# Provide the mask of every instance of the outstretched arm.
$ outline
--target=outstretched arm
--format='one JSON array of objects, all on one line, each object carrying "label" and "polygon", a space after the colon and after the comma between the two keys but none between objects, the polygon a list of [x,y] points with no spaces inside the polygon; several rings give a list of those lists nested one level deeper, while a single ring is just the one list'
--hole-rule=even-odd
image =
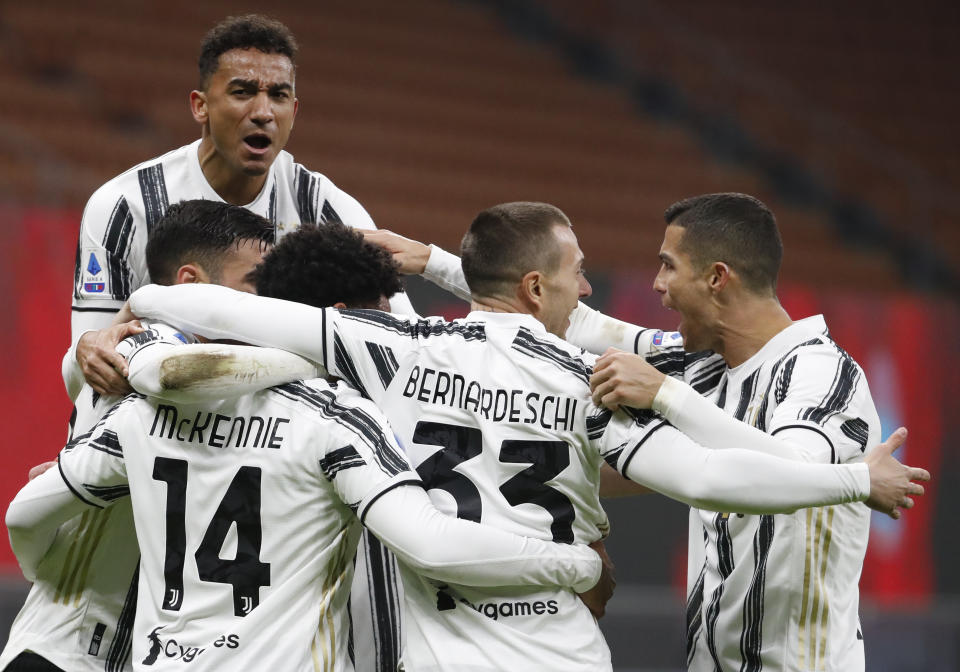
[{"label": "outstretched arm", "polygon": [[[653,421],[643,428],[638,439],[631,440],[617,458],[617,469],[630,479],[675,499],[703,509],[757,514],[791,512],[799,508],[864,501],[871,507],[898,518],[901,508],[910,508],[914,504],[909,495],[923,495],[923,487],[911,481],[929,481],[929,472],[901,465],[890,454],[905,440],[906,430],[897,431],[884,443],[874,448],[863,463],[838,465],[799,463],[744,449],[712,450],[701,446],[663,421]],[[624,417],[618,416],[611,423],[624,423]]]},{"label": "outstretched arm", "polygon": [[491,527],[445,515],[437,510],[421,486],[400,486],[386,492],[365,510],[363,523],[406,563],[418,571],[434,579],[467,585],[485,586],[530,585],[560,586],[583,592],[593,587],[601,576],[601,557],[587,546],[560,544],[516,535]]}]

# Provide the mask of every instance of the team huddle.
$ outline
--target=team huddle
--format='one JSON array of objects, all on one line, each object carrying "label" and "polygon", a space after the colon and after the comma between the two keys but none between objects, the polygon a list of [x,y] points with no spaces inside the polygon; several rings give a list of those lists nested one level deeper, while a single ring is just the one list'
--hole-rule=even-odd
[{"label": "team huddle", "polygon": [[[229,18],[212,29],[201,44],[199,88],[190,96],[201,139],[122,173],[95,192],[84,211],[76,257],[71,347],[63,359],[63,380],[75,407],[69,440],[53,463],[37,467],[6,513],[11,545],[32,587],[0,658],[0,670],[275,670],[279,671],[612,670],[610,652],[598,624],[616,583],[602,542],[611,530],[599,498],[658,492],[690,505],[686,663],[689,670],[864,670],[857,587],[867,542],[870,507],[898,518],[930,476],[891,457],[907,435],[902,428],[884,441],[862,368],[832,339],[821,316],[792,321],[775,297],[782,247],[773,215],[759,200],[742,194],[708,194],[670,205],[654,288],[682,318],[678,332],[630,325],[586,307],[591,291],[573,224],[558,207],[536,202],[504,203],[479,212],[467,230],[458,255],[380,230],[357,201],[283,151],[295,117],[295,40],[283,24],[251,14]],[[457,320],[418,316],[403,291],[400,273],[419,274],[471,303],[470,314]]]}]

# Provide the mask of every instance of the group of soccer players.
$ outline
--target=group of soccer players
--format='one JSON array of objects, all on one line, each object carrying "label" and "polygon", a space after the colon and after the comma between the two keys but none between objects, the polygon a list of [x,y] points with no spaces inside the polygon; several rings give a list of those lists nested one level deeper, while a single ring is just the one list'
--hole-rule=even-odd
[{"label": "group of soccer players", "polygon": [[[687,660],[689,669],[863,669],[856,586],[866,545],[869,506],[898,517],[929,475],[891,458],[905,431],[880,444],[879,423],[861,368],[831,340],[821,317],[792,322],[774,294],[782,249],[772,214],[758,200],[739,194],[710,194],[670,206],[655,288],[682,317],[679,333],[645,329],[606,317],[578,302],[591,294],[577,238],[563,211],[542,203],[508,203],[480,212],[463,238],[461,257],[379,230],[357,202],[283,151],[295,117],[295,40],[283,24],[254,15],[227,19],[209,32],[200,49],[200,86],[190,96],[201,139],[122,174],[96,191],[84,212],[77,252],[71,348],[63,360],[64,381],[75,405],[71,439],[52,468],[27,483],[6,512],[11,541],[24,573],[34,584],[0,660],[3,670],[245,669],[310,670],[610,670],[610,653],[597,625],[613,583],[602,542],[609,529],[599,496],[656,490],[691,505]],[[398,272],[419,273],[472,302],[463,320],[418,317],[400,289]]]}]

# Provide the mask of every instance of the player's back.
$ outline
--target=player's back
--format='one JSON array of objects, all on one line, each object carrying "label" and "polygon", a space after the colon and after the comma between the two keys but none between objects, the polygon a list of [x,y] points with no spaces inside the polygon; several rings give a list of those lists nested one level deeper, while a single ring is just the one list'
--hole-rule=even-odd
[{"label": "player's back", "polygon": [[[119,431],[94,430],[91,439],[74,450],[111,455],[112,467],[105,457],[97,484],[71,482],[84,496],[103,497],[128,481],[142,555],[138,606],[133,645],[134,666],[144,669],[178,669],[187,662],[192,670],[257,669],[313,670],[315,664],[331,670],[349,670],[347,601],[360,525],[352,508],[360,508],[403,470],[403,458],[393,450],[398,464],[386,464],[372,452],[383,451],[382,433],[372,405],[344,385],[334,391],[323,380],[286,385],[236,399],[202,406],[180,405],[131,397],[118,406]],[[68,482],[73,473],[68,459],[64,469]],[[110,468],[117,470],[116,485],[111,484]]]},{"label": "player's back", "polygon": [[[356,377],[369,379],[369,361],[378,362],[379,380],[367,385],[368,392],[385,411],[437,507],[443,512],[524,535],[565,543],[592,543],[607,532],[607,519],[597,499],[601,459],[590,439],[598,438],[609,415],[590,403],[588,380],[593,358],[548,333],[531,315],[472,312],[466,319],[447,323],[434,319],[422,321],[412,328],[390,316],[363,311],[341,311],[342,346],[351,352],[338,360],[343,369],[352,357]],[[609,652],[592,615],[572,592],[550,588],[530,589],[511,587],[509,576],[498,589],[439,584],[403,568],[409,617],[403,660],[408,669],[524,669],[597,670],[610,667]],[[378,339],[377,329],[364,329],[359,344],[347,334],[355,321],[385,324],[386,338]],[[412,343],[393,339],[397,330],[411,329]]]}]

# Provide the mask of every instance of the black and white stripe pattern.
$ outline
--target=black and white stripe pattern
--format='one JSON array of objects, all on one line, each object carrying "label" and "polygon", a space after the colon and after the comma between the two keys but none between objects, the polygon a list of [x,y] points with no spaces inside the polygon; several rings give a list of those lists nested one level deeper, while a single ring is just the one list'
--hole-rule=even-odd
[{"label": "black and white stripe pattern", "polygon": [[474,322],[448,322],[440,320],[432,320],[422,319],[413,321],[400,319],[388,313],[376,310],[366,309],[342,309],[337,311],[342,319],[352,320],[366,324],[380,327],[400,335],[412,338],[428,338],[433,336],[450,335],[460,335],[464,340],[486,341],[485,327],[482,323]]},{"label": "black and white stripe pattern", "polygon": [[740,650],[743,661],[741,668],[742,672],[759,672],[762,668],[761,654],[762,642],[762,628],[764,609],[766,566],[774,535],[775,519],[773,515],[762,515],[754,539],[753,547],[755,562],[754,572],[743,607],[743,629],[741,633]]},{"label": "black and white stripe pattern", "polygon": [[320,468],[328,480],[332,481],[341,470],[365,465],[366,463],[353,445],[349,445],[332,451],[319,461]]},{"label": "black and white stripe pattern", "polygon": [[267,218],[274,226],[274,241],[276,242],[278,237],[277,236],[277,189],[276,178],[274,175],[274,180],[271,189],[268,203]]},{"label": "black and white stripe pattern", "polygon": [[364,529],[363,544],[366,556],[368,588],[370,597],[371,615],[375,653],[374,672],[394,672],[397,668],[400,652],[400,616],[401,612],[400,597],[398,590],[399,580],[395,558],[374,535]]},{"label": "black and white stripe pattern", "polygon": [[729,514],[717,513],[714,519],[714,525],[717,535],[718,568],[721,580],[713,592],[706,614],[706,644],[717,670],[722,669],[716,647],[716,625],[720,610],[721,599],[724,591],[724,580],[732,573],[734,566],[732,538],[729,529]]},{"label": "black and white stripe pattern", "polygon": [[119,436],[113,430],[103,430],[100,434],[89,440],[86,445],[92,448],[106,453],[116,457],[123,457],[123,449],[120,443]]},{"label": "black and white stripe pattern", "polygon": [[712,393],[720,383],[726,371],[726,362],[718,355],[714,355],[712,359],[704,362],[702,367],[689,373],[689,383],[700,395],[708,395]]},{"label": "black and white stripe pattern", "polygon": [[138,590],[139,563],[133,574],[124,603],[117,622],[116,631],[107,654],[104,667],[105,672],[121,672],[127,664],[131,654],[133,625],[137,602]]},{"label": "black and white stripe pattern", "polygon": [[692,661],[695,645],[702,626],[702,608],[706,567],[704,563],[688,599],[686,607],[686,656],[688,667]]},{"label": "black and white stripe pattern", "polygon": [[338,222],[343,223],[339,215],[329,202],[330,201],[325,199],[321,211],[321,219],[323,223]]},{"label": "black and white stripe pattern", "polygon": [[867,422],[861,418],[854,418],[844,422],[840,428],[843,434],[860,445],[861,452],[865,452],[869,436],[869,427]]},{"label": "black and white stripe pattern", "polygon": [[356,366],[347,348],[338,333],[334,333],[334,341],[333,345],[334,353],[334,363],[335,369],[344,380],[357,390],[365,397],[370,398],[365,386],[364,386]]},{"label": "black and white stripe pattern", "polygon": [[165,183],[163,167],[162,163],[158,163],[138,170],[138,178],[144,209],[148,236],[156,224],[164,215],[169,205],[167,189]]},{"label": "black and white stripe pattern", "polygon": [[[104,262],[110,278],[110,291],[113,299],[126,301],[131,292],[131,275],[127,260],[130,244],[134,229],[134,220],[128,204],[125,198],[121,197],[116,204],[111,214],[102,242],[107,258]],[[87,260],[81,259],[81,265]]]},{"label": "black and white stripe pattern", "polygon": [[375,366],[382,384],[385,390],[389,386],[396,374],[399,367],[398,363],[393,351],[390,347],[381,345],[369,341],[365,343],[368,352]]},{"label": "black and white stripe pattern", "polygon": [[571,355],[563,349],[548,341],[539,339],[528,328],[520,327],[511,346],[512,349],[555,366],[574,375],[585,383],[589,385],[589,378],[593,370],[581,359]]},{"label": "black and white stripe pattern", "polygon": [[345,406],[337,402],[335,393],[328,390],[316,390],[299,381],[271,388],[275,392],[288,399],[302,403],[319,412],[322,417],[328,418],[348,428],[367,443],[382,470],[392,476],[409,470],[409,466],[404,456],[397,452],[382,433],[381,425],[363,410],[358,408]]},{"label": "black and white stripe pattern", "polygon": [[103,486],[97,486],[84,483],[83,486],[88,492],[103,501],[110,502],[130,495],[129,485]]},{"label": "black and white stripe pattern", "polygon": [[815,407],[806,409],[799,414],[800,419],[823,425],[831,417],[845,410],[849,406],[861,376],[859,368],[853,360],[846,353],[842,353],[834,379],[828,392],[821,403]]},{"label": "black and white stripe pattern", "polygon": [[585,421],[588,439],[592,441],[599,440],[602,436],[613,415],[612,411],[608,409],[600,407],[595,410],[592,414],[587,417]]},{"label": "black and white stripe pattern", "polygon": [[297,186],[296,205],[301,224],[318,224],[317,211],[317,206],[319,182],[319,178],[306,170],[301,166],[297,166],[295,181]]}]

